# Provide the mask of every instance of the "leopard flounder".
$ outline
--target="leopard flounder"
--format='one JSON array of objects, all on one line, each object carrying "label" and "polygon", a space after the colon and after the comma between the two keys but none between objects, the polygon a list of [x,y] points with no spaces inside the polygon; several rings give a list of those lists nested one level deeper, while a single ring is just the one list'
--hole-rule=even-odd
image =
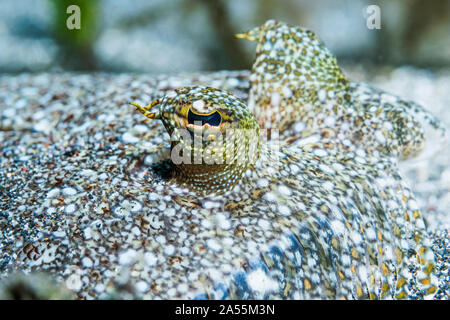
[{"label": "leopard flounder", "polygon": [[[147,154],[153,161],[143,174],[138,167],[132,182],[121,185],[124,195],[120,199],[117,189],[109,194],[108,183],[98,187],[102,198],[114,205],[117,200],[133,196],[140,207],[130,209],[135,215],[106,214],[92,221],[88,207],[80,207],[77,218],[64,217],[69,236],[61,240],[47,239],[61,247],[74,248],[61,265],[35,248],[40,241],[18,248],[9,245],[6,251],[19,258],[21,268],[38,268],[45,258],[46,268],[61,275],[67,283],[79,278],[77,264],[83,264],[98,284],[108,283],[108,294],[128,289],[124,282],[139,285],[141,298],[160,298],[285,298],[294,299],[317,298],[400,298],[432,296],[437,287],[433,255],[422,216],[412,193],[398,173],[398,159],[412,157],[420,152],[427,137],[425,126],[442,133],[439,122],[419,106],[362,84],[350,82],[338,66],[334,57],[312,31],[270,20],[260,27],[238,36],[258,42],[255,62],[248,82],[246,73],[224,73],[204,78],[188,86],[163,90],[154,102],[145,107],[135,104],[138,110],[150,119],[150,130],[145,138],[155,145],[160,145],[162,130],[154,121],[161,121],[170,138],[161,150],[145,151],[137,143],[133,155]],[[96,285],[77,282],[76,290],[79,295],[99,296]],[[87,259],[89,253],[98,252],[109,257],[105,263],[98,265]],[[248,105],[224,89],[249,93]],[[79,232],[85,219],[99,228],[89,227],[90,232]],[[227,80],[241,78],[233,85]],[[65,192],[73,196],[73,189]]]},{"label": "leopard flounder", "polygon": [[[244,253],[256,265],[249,274],[259,272],[268,284],[261,292],[236,280],[226,285],[230,297],[266,297],[270,293],[280,297],[310,298],[315,297],[348,298],[407,297],[411,287],[412,271],[419,274],[417,288],[424,296],[436,292],[436,280],[433,276],[433,257],[423,221],[411,192],[402,181],[397,171],[396,158],[407,158],[420,152],[424,145],[425,135],[420,120],[426,119],[434,129],[442,131],[438,121],[421,107],[358,83],[352,83],[344,75],[333,56],[312,31],[269,20],[265,25],[237,36],[258,42],[256,58],[250,80],[249,109],[230,93],[207,87],[187,87],[178,89],[175,94],[139,110],[145,114],[153,110],[151,118],[161,118],[169,134],[189,126],[188,114],[200,102],[209,106],[205,113],[198,114],[198,120],[206,119],[199,125],[206,125],[210,114],[228,109],[227,117],[255,130],[253,113],[262,129],[268,129],[270,134],[277,130],[281,138],[277,146],[259,141],[256,148],[248,148],[248,134],[242,134],[237,143],[244,150],[254,150],[257,160],[237,163],[243,151],[226,167],[200,161],[201,174],[190,165],[174,165],[174,172],[183,172],[174,177],[174,182],[195,191],[191,201],[214,202],[214,208],[206,211],[204,218],[223,211],[234,224],[234,235],[225,232],[234,245],[241,240],[236,230],[248,230],[252,245],[261,256],[254,261],[247,255],[255,250]],[[225,239],[215,234],[216,248],[228,256]],[[189,152],[205,154],[205,148],[195,148],[189,139]],[[232,144],[222,142],[221,157]],[[178,116],[184,117],[184,121],[173,121]]]}]

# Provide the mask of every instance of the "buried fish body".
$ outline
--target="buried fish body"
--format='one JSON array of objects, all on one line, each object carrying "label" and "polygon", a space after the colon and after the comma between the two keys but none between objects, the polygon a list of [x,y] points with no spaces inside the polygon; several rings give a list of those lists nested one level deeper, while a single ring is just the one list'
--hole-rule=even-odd
[{"label": "buried fish body", "polygon": [[[109,88],[112,84],[97,74],[93,83],[105,85],[105,96],[97,96],[95,105],[86,99],[71,119],[57,122],[52,132],[55,141],[46,146],[49,140],[45,133],[36,132],[34,158],[26,162],[16,144],[5,141],[1,151],[20,160],[6,164],[15,174],[1,175],[2,181],[12,181],[8,194],[25,196],[11,196],[5,204],[8,214],[1,217],[2,226],[0,260],[2,276],[14,268],[26,270],[50,270],[63,279],[65,284],[81,298],[136,297],[147,299],[162,298],[290,298],[417,298],[433,296],[437,286],[433,254],[421,213],[413,195],[398,173],[398,159],[412,157],[429,143],[427,130],[441,132],[438,121],[415,104],[347,79],[338,66],[334,57],[311,31],[269,20],[262,26],[239,36],[258,42],[256,59],[252,72],[227,72],[189,77],[181,86],[169,78],[143,79],[144,87],[162,87],[147,94],[158,99],[147,107],[135,106],[149,119],[147,126],[135,123],[145,118],[120,108],[125,97],[139,97],[141,88],[129,88],[130,78],[118,77],[113,80],[119,94]],[[93,75],[76,76],[76,81],[57,74],[70,98],[80,93],[69,89],[72,83],[84,83],[88,98]],[[64,114],[63,104],[48,102],[54,114]],[[127,133],[126,124],[140,132],[140,140]],[[22,140],[29,135],[27,130],[10,132]],[[21,122],[10,122],[17,127],[29,120],[16,115]],[[38,87],[47,83],[41,79],[29,85]],[[163,139],[163,130],[170,134],[171,143]],[[249,91],[248,105],[234,95],[246,98]],[[118,106],[102,114],[112,102]],[[38,110],[30,104],[27,115]],[[70,151],[66,142],[78,148]],[[80,126],[87,119],[95,119]]]}]

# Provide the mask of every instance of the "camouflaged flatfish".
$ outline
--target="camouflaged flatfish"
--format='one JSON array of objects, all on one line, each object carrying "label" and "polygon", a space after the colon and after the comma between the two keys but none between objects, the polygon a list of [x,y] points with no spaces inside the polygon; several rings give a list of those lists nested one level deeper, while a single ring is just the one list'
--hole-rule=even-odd
[{"label": "camouflaged flatfish", "polygon": [[[65,284],[81,297],[101,298],[131,296],[149,299],[168,298],[258,299],[264,298],[303,299],[401,298],[431,296],[437,289],[433,256],[423,220],[414,196],[398,174],[397,159],[415,156],[424,148],[429,131],[444,134],[438,121],[421,107],[363,84],[350,82],[339,68],[334,57],[312,31],[272,21],[239,36],[257,42],[256,59],[251,73],[218,73],[212,76],[177,80],[157,79],[161,89],[147,93],[157,100],[145,107],[135,104],[138,110],[151,119],[140,140],[122,151],[112,148],[92,156],[86,147],[73,154],[72,171],[83,168],[83,174],[72,174],[70,187],[64,179],[55,187],[45,180],[40,185],[46,196],[25,200],[47,214],[42,219],[52,222],[34,225],[33,233],[17,222],[19,215],[12,213],[5,218],[4,240],[16,235],[16,244],[3,240],[2,270],[50,270],[64,279]],[[104,173],[107,178],[100,184],[82,177]],[[51,216],[58,216],[61,204],[68,214],[62,218],[47,220]],[[16,194],[28,188],[25,182],[18,180]],[[113,124],[102,129],[104,135],[114,128]],[[100,100],[96,104],[107,107],[107,101]],[[63,228],[63,235],[51,232]],[[102,119],[115,114],[109,110]],[[57,128],[61,130],[66,126],[62,121]],[[134,99],[140,98],[138,92],[133,91]],[[239,97],[246,98],[248,91],[248,105]],[[70,139],[77,141],[73,130]]]}]

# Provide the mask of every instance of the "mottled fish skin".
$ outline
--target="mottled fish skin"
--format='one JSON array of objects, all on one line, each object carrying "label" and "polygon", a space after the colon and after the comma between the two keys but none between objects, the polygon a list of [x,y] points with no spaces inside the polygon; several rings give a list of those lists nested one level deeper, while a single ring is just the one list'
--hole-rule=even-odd
[{"label": "mottled fish skin", "polygon": [[293,27],[281,22],[269,20],[265,24],[246,33],[237,36],[257,42],[256,55],[250,78],[250,87],[249,108],[253,110],[258,121],[263,128],[277,129],[281,131],[281,135],[289,144],[301,143],[304,138],[312,136],[339,149],[341,153],[361,148],[370,153],[379,156],[386,155],[407,158],[417,155],[423,148],[426,138],[424,128],[429,126],[431,130],[436,130],[438,136],[444,137],[444,129],[437,118],[415,103],[403,100],[391,94],[374,89],[365,84],[352,82],[346,77],[338,65],[336,58],[325,46],[323,42],[310,30],[300,27]]}]

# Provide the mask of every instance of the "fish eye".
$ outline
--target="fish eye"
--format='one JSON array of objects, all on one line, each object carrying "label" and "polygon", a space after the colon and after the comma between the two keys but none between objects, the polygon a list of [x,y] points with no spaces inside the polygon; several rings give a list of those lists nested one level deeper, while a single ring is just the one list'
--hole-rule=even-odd
[{"label": "fish eye", "polygon": [[201,120],[201,125],[203,126],[206,124],[216,127],[220,125],[222,118],[220,114],[217,110],[209,114],[203,115],[205,114],[198,114],[193,111],[189,108],[188,115],[188,123],[194,126],[195,122],[200,122]]}]

